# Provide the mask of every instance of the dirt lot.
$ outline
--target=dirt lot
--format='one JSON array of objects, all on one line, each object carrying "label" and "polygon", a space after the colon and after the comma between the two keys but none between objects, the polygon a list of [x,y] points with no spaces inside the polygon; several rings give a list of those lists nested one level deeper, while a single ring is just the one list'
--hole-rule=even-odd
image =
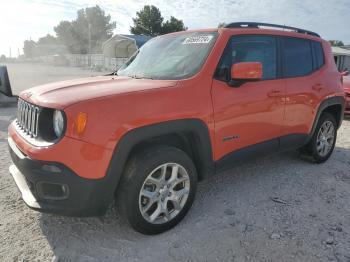
[{"label": "dirt lot", "polygon": [[65,80],[77,78],[94,76],[108,73],[106,72],[94,72],[89,70],[85,70],[80,68],[74,67],[51,66],[37,63],[8,63],[4,65],[6,65],[8,70],[10,80],[12,88],[14,94],[17,95],[22,91],[28,88],[42,84],[50,82],[60,81]]},{"label": "dirt lot", "polygon": [[0,108],[0,261],[170,261],[345,261],[350,261],[350,121],[345,121],[339,132],[337,147],[331,159],[326,164],[316,165],[301,159],[296,152],[285,153],[251,161],[239,167],[205,181],[200,184],[196,200],[187,217],[173,230],[157,236],[145,236],[135,232],[119,219],[117,209],[112,208],[104,218],[69,218],[35,212],[25,206],[8,171],[10,163],[6,142],[7,126],[14,117],[16,108]]}]

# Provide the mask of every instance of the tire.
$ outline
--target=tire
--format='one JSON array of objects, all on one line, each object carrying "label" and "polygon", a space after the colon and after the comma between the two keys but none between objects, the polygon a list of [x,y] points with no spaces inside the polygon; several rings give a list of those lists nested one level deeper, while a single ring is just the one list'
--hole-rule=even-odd
[{"label": "tire", "polygon": [[[128,161],[117,196],[122,215],[136,231],[148,235],[161,233],[170,229],[179,223],[185,216],[192,205],[195,196],[197,184],[197,174],[196,169],[191,159],[181,150],[177,148],[166,146],[156,146],[138,152]],[[159,210],[166,211],[159,214]]]},{"label": "tire", "polygon": [[[337,135],[337,123],[333,115],[327,113],[323,113],[320,118],[318,122],[314,133],[309,143],[302,149],[302,153],[303,153],[312,158],[313,161],[317,163],[323,163],[328,160],[332,153],[334,149],[336,143]],[[321,133],[327,123],[332,127],[329,128],[333,129],[333,138],[330,140],[330,136],[321,138],[322,134]],[[324,151],[319,149],[324,145],[325,141],[327,141],[326,150]]]}]

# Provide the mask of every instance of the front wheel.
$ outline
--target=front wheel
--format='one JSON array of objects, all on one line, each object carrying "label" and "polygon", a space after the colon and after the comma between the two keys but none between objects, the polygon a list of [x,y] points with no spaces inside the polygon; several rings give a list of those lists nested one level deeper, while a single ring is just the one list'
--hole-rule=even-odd
[{"label": "front wheel", "polygon": [[119,193],[121,208],[128,221],[135,230],[145,234],[155,234],[163,232],[173,227],[181,221],[188,211],[193,202],[196,190],[197,179],[197,175],[195,167],[191,159],[182,151],[176,148],[165,146],[157,146],[140,152],[131,158],[128,164],[124,174],[120,192]]},{"label": "front wheel", "polygon": [[328,113],[324,113],[320,118],[312,138],[308,145],[304,148],[303,152],[312,157],[316,163],[322,163],[326,161],[331,155],[334,149],[336,141],[337,135],[337,124],[334,116]]}]

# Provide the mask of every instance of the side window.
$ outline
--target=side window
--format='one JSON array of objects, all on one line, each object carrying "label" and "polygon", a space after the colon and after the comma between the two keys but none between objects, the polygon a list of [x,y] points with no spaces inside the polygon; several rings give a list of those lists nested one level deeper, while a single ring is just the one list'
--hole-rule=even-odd
[{"label": "side window", "polygon": [[263,79],[266,80],[271,79],[275,79],[277,75],[277,49],[276,38],[271,36],[249,36],[235,36],[230,39],[226,47],[223,55],[216,70],[215,77],[216,79],[224,81],[230,81],[230,74],[231,66],[236,63],[243,62],[261,62],[263,67]]},{"label": "side window", "polygon": [[283,46],[282,51],[283,49],[284,73],[284,77],[293,77],[304,76],[310,74],[313,70],[313,63],[311,45],[310,41],[305,39],[283,37]]},{"label": "side window", "polygon": [[324,61],[324,55],[322,45],[321,43],[316,41],[312,41],[313,48],[314,52],[314,69],[316,70],[323,66],[325,62]]}]

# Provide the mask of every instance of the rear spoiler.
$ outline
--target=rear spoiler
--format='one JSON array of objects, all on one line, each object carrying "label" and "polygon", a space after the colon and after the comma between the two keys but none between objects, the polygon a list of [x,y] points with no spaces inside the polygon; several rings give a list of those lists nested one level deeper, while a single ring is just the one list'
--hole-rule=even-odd
[{"label": "rear spoiler", "polygon": [[13,96],[11,88],[11,86],[6,66],[0,66],[0,92],[5,95],[9,97],[11,97]]}]

